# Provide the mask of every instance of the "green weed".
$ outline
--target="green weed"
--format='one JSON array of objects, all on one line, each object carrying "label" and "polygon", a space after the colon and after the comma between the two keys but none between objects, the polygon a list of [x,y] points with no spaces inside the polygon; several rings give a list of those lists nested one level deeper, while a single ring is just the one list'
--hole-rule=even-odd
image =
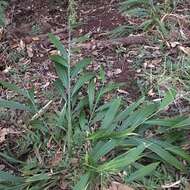
[{"label": "green weed", "polygon": [[[107,186],[112,176],[122,173],[122,176],[126,182],[134,185],[134,182],[146,186],[150,175],[155,186],[159,187],[163,181],[162,177],[158,181],[156,177],[164,175],[163,170],[168,174],[175,171],[187,172],[187,165],[183,164],[182,160],[190,161],[190,156],[181,149],[174,141],[168,143],[166,133],[174,134],[176,130],[183,130],[188,128],[189,124],[189,117],[175,118],[170,120],[163,118],[158,118],[158,114],[174,101],[176,94],[174,90],[169,90],[163,99],[161,103],[152,103],[147,101],[143,98],[129,106],[126,107],[124,102],[120,97],[116,97],[104,103],[104,95],[120,87],[119,84],[104,85],[104,75],[101,70],[99,77],[85,69],[92,61],[86,58],[81,60],[69,68],[69,64],[68,53],[58,39],[50,33],[50,40],[59,51],[61,53],[50,57],[54,64],[59,78],[54,83],[57,90],[56,96],[41,108],[36,102],[33,90],[22,89],[13,84],[1,81],[1,85],[20,94],[26,99],[25,103],[17,102],[13,100],[0,100],[0,107],[23,110],[28,111],[30,116],[25,126],[26,134],[23,134],[22,139],[17,141],[17,149],[16,153],[6,151],[0,155],[10,163],[17,167],[19,175],[15,176],[6,172],[1,171],[0,189],[51,189],[59,186],[64,174],[64,180],[69,184],[69,188],[78,189],[76,190],[93,189],[93,185]],[[52,113],[49,108],[55,100],[61,103]],[[146,134],[148,130],[155,131],[156,138],[150,134]],[[56,158],[58,149],[60,152],[61,158]],[[51,162],[54,158],[58,159],[57,164]],[[97,90],[97,82],[101,84]],[[80,177],[78,182],[75,181]]]}]

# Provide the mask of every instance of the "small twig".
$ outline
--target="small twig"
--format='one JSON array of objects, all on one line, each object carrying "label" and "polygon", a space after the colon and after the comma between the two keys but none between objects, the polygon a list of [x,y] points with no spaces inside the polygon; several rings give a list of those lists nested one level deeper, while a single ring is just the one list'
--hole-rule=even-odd
[{"label": "small twig", "polygon": [[181,180],[174,182],[170,184],[162,185],[162,188],[167,189],[165,188],[170,188],[175,187],[181,183]]},{"label": "small twig", "polygon": [[32,117],[31,121],[32,121],[39,118],[40,117],[44,114],[51,104],[52,104],[53,100],[51,100],[43,107]]}]

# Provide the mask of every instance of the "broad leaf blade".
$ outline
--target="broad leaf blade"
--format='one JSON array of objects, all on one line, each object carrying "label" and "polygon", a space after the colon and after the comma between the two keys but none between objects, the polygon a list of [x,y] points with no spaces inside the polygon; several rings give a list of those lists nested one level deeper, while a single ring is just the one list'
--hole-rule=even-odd
[{"label": "broad leaf blade", "polygon": [[57,63],[55,63],[55,68],[60,80],[61,80],[62,83],[65,88],[67,89],[68,85],[68,78],[67,71],[65,67]]},{"label": "broad leaf blade", "polygon": [[49,179],[51,177],[46,174],[37,174],[35,175],[34,175],[30,177],[26,178],[25,182],[28,183],[40,181],[46,180],[45,181]]},{"label": "broad leaf blade", "polygon": [[151,143],[151,145],[147,148],[149,149],[155,153],[164,160],[171,165],[178,169],[183,171],[185,169],[182,163],[177,160],[171,153],[170,155],[170,152],[162,148],[162,147],[157,144],[153,143]]},{"label": "broad leaf blade", "polygon": [[71,77],[73,78],[77,76],[81,70],[85,68],[91,63],[91,59],[87,58],[85,58],[81,60],[77,63],[76,64],[72,69],[71,73]]},{"label": "broad leaf blade", "polygon": [[68,55],[63,44],[61,42],[58,37],[51,33],[48,34],[48,35],[51,42],[60,52],[62,57],[63,56],[67,61],[68,59]]},{"label": "broad leaf blade", "polygon": [[135,109],[139,107],[140,104],[144,102],[145,98],[144,97],[140,99],[136,102],[130,105],[123,111],[117,115],[116,120],[117,121],[122,121],[126,119]]},{"label": "broad leaf blade", "polygon": [[23,110],[27,111],[32,112],[31,108],[25,105],[18,102],[13,101],[9,100],[0,99],[0,107],[8,108],[13,109]]},{"label": "broad leaf blade", "polygon": [[91,80],[88,86],[88,94],[89,104],[90,110],[92,113],[93,107],[95,96],[95,85],[94,80]]},{"label": "broad leaf blade", "polygon": [[159,106],[159,111],[163,110],[164,109],[175,100],[176,95],[176,91],[173,89],[169,90],[165,95],[165,96]]},{"label": "broad leaf blade", "polygon": [[90,172],[87,173],[80,177],[80,179],[76,185],[74,186],[73,190],[87,190],[90,178]]},{"label": "broad leaf blade", "polygon": [[101,141],[96,144],[96,146],[95,146],[90,154],[90,155],[94,162],[97,162],[100,158],[104,156],[113,149],[119,145],[119,142],[116,140],[112,140],[114,139],[110,140],[106,142]]},{"label": "broad leaf blade", "polygon": [[74,87],[73,86],[72,96],[87,82],[88,82],[95,76],[93,74],[87,73],[83,75],[82,75],[77,81]]},{"label": "broad leaf blade", "polygon": [[120,106],[121,102],[121,100],[119,99],[115,99],[111,104],[108,111],[107,112],[102,122],[101,128],[103,129],[107,129],[109,126],[110,128],[110,126],[115,118],[116,115]]},{"label": "broad leaf blade", "polygon": [[144,144],[142,144],[137,147],[130,150],[126,153],[119,156],[118,156],[110,161],[108,161],[105,163],[97,167],[97,171],[102,172],[107,172],[116,171],[120,170],[133,163],[137,160],[142,157],[142,154],[146,147]]},{"label": "broad leaf blade", "polygon": [[68,66],[67,60],[62,56],[58,55],[54,55],[50,56],[50,58],[53,62],[58,63],[67,68]]},{"label": "broad leaf blade", "polygon": [[14,183],[19,183],[23,181],[23,178],[21,177],[15,176],[7,172],[1,171],[0,172],[0,183],[11,183],[9,182]]},{"label": "broad leaf blade", "polygon": [[0,85],[2,85],[4,87],[17,93],[24,96],[24,97],[29,98],[28,93],[26,90],[22,89],[15,85],[15,84],[4,81],[1,81],[0,79]]},{"label": "broad leaf blade", "polygon": [[159,164],[159,162],[155,163],[153,163],[146,166],[144,166],[139,169],[133,173],[129,176],[125,178],[125,180],[127,183],[130,182],[135,181],[141,179],[146,176],[149,175],[154,171],[155,171]]}]

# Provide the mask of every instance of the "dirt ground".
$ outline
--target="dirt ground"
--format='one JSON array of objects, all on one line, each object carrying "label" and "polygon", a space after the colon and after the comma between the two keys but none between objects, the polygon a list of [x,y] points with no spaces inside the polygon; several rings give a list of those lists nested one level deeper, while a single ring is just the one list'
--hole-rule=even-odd
[{"label": "dirt ground", "polygon": [[[172,30],[168,39],[155,40],[153,35],[155,31],[148,32],[140,31],[133,33],[123,38],[110,39],[109,32],[121,25],[139,25],[142,21],[138,18],[124,17],[118,10],[118,4],[119,0],[78,0],[77,11],[77,21],[78,25],[72,33],[72,38],[76,38],[86,35],[88,38],[80,47],[77,54],[73,55],[73,61],[86,57],[92,58],[92,65],[89,69],[96,73],[100,67],[104,68],[107,82],[113,81],[118,83],[121,82],[126,85],[115,93],[123,96],[127,103],[135,102],[142,94],[140,89],[145,87],[137,82],[143,72],[141,68],[144,67],[155,69],[160,67],[163,61],[163,53],[161,49],[160,41],[164,43],[172,42],[173,47],[164,47],[164,53],[172,58],[172,60],[177,60],[178,56],[185,53],[184,50],[179,50],[175,43],[178,42],[184,47],[190,47],[190,25],[182,24],[180,30],[182,30],[187,40],[181,39],[179,30]],[[67,25],[67,10],[68,2],[65,0],[11,0],[6,12],[6,26],[4,30],[0,31],[0,79],[14,83],[23,88],[29,89],[34,88],[36,99],[42,106],[53,97],[53,83],[57,77],[55,71],[53,64],[49,59],[49,55],[54,53],[56,49],[50,44],[47,33],[51,32],[59,36],[65,46],[67,47],[68,30]],[[6,135],[0,135],[7,139],[0,139],[0,150],[7,144],[14,144],[15,136],[19,136],[23,131],[17,126],[23,126],[28,116],[24,111],[13,111],[0,108],[0,132],[4,132]],[[17,98],[22,102],[22,99],[16,94],[4,89],[0,85],[0,98],[6,99]],[[189,102],[182,102],[179,109],[185,108],[189,114],[190,110]],[[5,165],[9,170],[14,172],[14,168],[3,162],[0,165]],[[185,11],[184,7],[179,7],[178,11]],[[171,21],[175,27],[176,19]],[[167,112],[172,113],[173,106]],[[150,98],[155,95],[150,91]],[[188,1],[186,7],[189,11]],[[174,105],[175,110],[179,108]]]},{"label": "dirt ground", "polygon": [[[34,87],[39,102],[43,103],[44,98],[51,97],[52,90],[50,91],[52,84],[56,77],[53,65],[48,57],[54,50],[48,39],[48,33],[52,32],[60,37],[64,43],[67,39],[68,35],[67,30],[67,1],[61,1],[57,0],[53,1],[49,0],[11,0],[6,15],[6,27],[0,38],[1,42],[0,49],[0,79],[18,83],[22,87],[29,88]],[[135,41],[124,43],[114,45],[106,44],[109,40],[108,32],[123,24],[134,24],[139,25],[140,19],[132,19],[121,15],[118,10],[118,0],[106,1],[87,1],[78,1],[77,12],[77,17],[78,25],[73,34],[73,38],[88,34],[88,40],[86,45],[81,48],[76,58],[79,59],[82,57],[92,57],[92,68],[96,74],[99,67],[103,66],[106,73],[107,81],[125,82],[125,87],[119,92],[125,97],[128,102],[138,99],[140,95],[140,90],[137,81],[140,72],[138,67],[147,62],[151,64],[161,64],[162,56],[158,44],[154,44],[154,40],[150,42],[148,35],[142,32],[138,34],[133,34]],[[9,98],[16,95],[9,92],[1,90],[0,98]],[[168,49],[168,55],[173,55],[174,59],[179,54],[176,48]],[[190,31],[188,27],[184,28],[186,35],[190,40]],[[173,32],[170,40],[175,41],[177,33]],[[8,123],[14,124],[14,117]],[[144,36],[139,40],[136,35]],[[5,125],[8,121],[2,122],[0,125]],[[99,45],[96,41],[103,43],[105,45]]]}]

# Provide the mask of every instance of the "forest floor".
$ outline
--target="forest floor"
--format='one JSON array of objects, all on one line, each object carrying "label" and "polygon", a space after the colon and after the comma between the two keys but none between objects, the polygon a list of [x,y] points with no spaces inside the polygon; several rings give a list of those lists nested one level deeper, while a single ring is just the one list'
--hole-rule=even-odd
[{"label": "forest floor", "polygon": [[[131,33],[129,38],[115,38],[116,44],[110,43],[110,37],[109,32],[113,31],[116,27],[127,24],[137,26],[143,21],[137,17],[123,17],[118,10],[118,0],[112,1],[92,1],[78,2],[77,15],[77,20],[79,24],[73,33],[73,38],[82,37],[88,40],[83,42],[77,55],[76,59],[83,57],[91,57],[93,61],[92,68],[95,73],[102,65],[106,73],[107,81],[124,82],[126,86],[119,93],[123,95],[129,103],[137,99],[144,93],[152,98],[158,98],[157,94],[153,91],[158,84],[160,87],[161,91],[170,87],[170,82],[178,86],[179,80],[175,78],[173,82],[165,78],[172,76],[161,76],[163,71],[152,77],[151,71],[163,67],[165,57],[168,56],[173,61],[179,62],[179,58],[189,55],[190,26],[188,21],[183,23],[177,28],[174,27],[179,20],[172,18],[170,22],[173,27],[169,34],[167,39],[160,39],[155,31],[148,32]],[[0,72],[0,79],[18,83],[22,87],[27,88],[34,87],[40,102],[44,102],[44,99],[51,97],[52,84],[56,78],[53,65],[49,59],[49,55],[55,53],[48,39],[48,33],[51,32],[57,35],[62,39],[64,44],[67,40],[68,35],[67,26],[67,2],[58,3],[47,0],[40,1],[28,0],[18,1],[20,0],[11,1],[7,10],[6,17],[6,30],[1,33]],[[15,125],[15,116],[12,118],[7,118],[7,114],[3,115],[6,120],[1,119],[2,126],[11,125]],[[12,95],[6,91],[1,91],[1,98],[10,98]],[[184,10],[188,11],[188,3],[185,7],[181,6],[175,11],[180,13]],[[181,75],[181,73],[171,73],[174,75]],[[184,105],[180,103],[180,109]],[[159,80],[154,81],[157,76]],[[182,76],[175,76],[176,78]]]},{"label": "forest floor", "polygon": [[[38,94],[36,94],[40,102],[44,102],[44,100],[51,96],[52,91],[50,90],[55,79],[56,78],[53,65],[49,59],[49,55],[53,54],[54,50],[48,40],[48,33],[51,32],[58,35],[64,43],[68,37],[66,17],[67,18],[66,4],[51,4],[49,0],[41,1],[26,0],[22,1],[13,1],[9,6],[7,13],[7,28],[1,37],[1,49],[0,78],[3,80],[7,80],[14,82],[27,89],[33,86]],[[146,40],[145,36],[138,35],[120,42],[116,45],[111,45],[105,41],[110,39],[108,33],[117,27],[129,21],[118,12],[118,1],[104,1],[92,2],[86,1],[86,3],[81,3],[77,13],[79,25],[73,33],[73,37],[88,36],[88,43],[85,42],[77,56],[77,58],[86,57],[91,57],[93,61],[92,64],[92,69],[96,72],[102,65],[105,71],[108,81],[125,82],[125,88],[120,91],[126,98],[129,103],[138,98],[140,94],[137,84],[137,76],[133,61],[140,58],[139,52],[143,48],[142,44],[145,44]],[[14,118],[6,118],[5,114],[5,121],[1,120],[2,126],[11,125],[16,125],[15,120],[15,116],[11,116]],[[9,98],[10,94],[10,92],[1,91],[1,98]],[[136,23],[139,19],[130,21]]]},{"label": "forest floor", "polygon": [[[173,18],[169,21],[172,28],[168,37],[164,39],[154,30],[147,32],[141,31],[135,32],[123,37],[117,37],[111,41],[110,32],[120,25],[128,25],[138,26],[142,21],[141,19],[124,16],[118,11],[118,0],[101,0],[87,1],[78,1],[77,14],[77,19],[78,25],[71,35],[76,39],[82,36],[87,40],[81,40],[81,45],[79,45],[78,53],[74,56],[73,60],[78,60],[83,57],[88,57],[92,58],[92,64],[91,68],[95,74],[101,66],[104,68],[107,81],[121,82],[125,83],[124,87],[115,92],[125,97],[127,103],[131,103],[146,94],[149,99],[155,100],[159,98],[157,91],[155,90],[158,86],[161,93],[171,86],[176,86],[181,93],[175,105],[171,109],[169,114],[181,113],[190,114],[189,99],[189,94],[188,90],[183,88],[181,82],[182,72],[171,72],[166,76],[162,71],[156,75],[151,75],[152,71],[158,70],[164,67],[166,57],[169,57],[172,62],[176,65],[187,59],[189,62],[190,50],[190,22],[185,22],[178,26],[177,25],[180,19]],[[48,57],[57,51],[53,48],[48,39],[48,33],[51,32],[59,36],[63,43],[67,46],[68,31],[67,28],[67,3],[64,1],[61,3],[48,0],[12,0],[6,12],[6,29],[0,33],[0,79],[15,83],[22,87],[27,89],[34,88],[36,96],[41,105],[51,99],[53,92],[52,84],[57,78],[53,64]],[[25,123],[25,114],[21,111],[16,112],[10,110],[5,112],[0,107],[0,132],[0,148],[3,148],[6,143],[13,143],[11,138],[16,136],[23,131],[17,127]],[[17,95],[2,88],[0,91],[0,98],[10,99]],[[186,4],[185,6],[179,6],[175,13],[181,15],[184,10],[190,10],[190,5]],[[184,94],[188,97],[185,99],[180,99]],[[0,167],[7,164],[0,161]],[[170,80],[173,75],[174,79]],[[4,130],[5,128],[10,130]]]}]

